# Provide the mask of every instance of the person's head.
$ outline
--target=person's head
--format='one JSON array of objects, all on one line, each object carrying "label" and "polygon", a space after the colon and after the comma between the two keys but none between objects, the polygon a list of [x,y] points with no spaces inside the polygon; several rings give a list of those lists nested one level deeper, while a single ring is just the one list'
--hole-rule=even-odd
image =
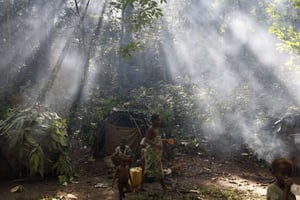
[{"label": "person's head", "polygon": [[121,157],[121,161],[120,165],[124,167],[127,165],[128,161],[128,159],[124,157],[122,159]]},{"label": "person's head", "polygon": [[125,148],[126,144],[126,140],[122,139],[120,143],[120,147],[123,151]]},{"label": "person's head", "polygon": [[274,160],[273,161],[271,167],[271,171],[273,175],[277,180],[279,183],[283,184],[285,178],[290,177],[292,176],[293,164],[289,159],[283,158],[278,158]]},{"label": "person's head", "polygon": [[153,126],[158,127],[161,125],[161,120],[159,115],[157,114],[153,114],[151,117],[151,121]]}]

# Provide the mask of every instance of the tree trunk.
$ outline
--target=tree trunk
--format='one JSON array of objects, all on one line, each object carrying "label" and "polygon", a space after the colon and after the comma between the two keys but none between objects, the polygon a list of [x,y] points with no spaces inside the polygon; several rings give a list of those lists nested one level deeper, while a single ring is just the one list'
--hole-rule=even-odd
[{"label": "tree trunk", "polygon": [[[120,50],[132,40],[132,35],[129,26],[129,24],[125,21],[129,19],[133,9],[129,4],[127,7],[122,10],[121,22],[121,26],[120,39],[119,46]],[[127,94],[128,90],[128,78],[127,73],[129,69],[129,59],[125,59],[123,55],[119,52],[119,60],[118,69],[119,89],[119,93],[121,96],[125,96]]]},{"label": "tree trunk", "polygon": [[[75,95],[75,97],[70,108],[70,113],[68,123],[68,128],[73,127],[72,124],[74,120],[82,99],[85,87],[87,80],[89,67],[90,59],[94,52],[94,46],[93,44],[95,40],[99,37],[103,23],[103,18],[108,2],[108,0],[104,1],[104,5],[95,30],[94,31],[92,36],[91,36],[87,47],[85,42],[87,36],[85,30],[85,16],[86,14],[89,1],[86,5],[85,13],[83,15],[81,19],[81,39],[82,43],[80,48],[84,56],[83,75],[82,75],[79,87]],[[73,131],[69,129],[69,131],[68,129],[69,134]]]}]

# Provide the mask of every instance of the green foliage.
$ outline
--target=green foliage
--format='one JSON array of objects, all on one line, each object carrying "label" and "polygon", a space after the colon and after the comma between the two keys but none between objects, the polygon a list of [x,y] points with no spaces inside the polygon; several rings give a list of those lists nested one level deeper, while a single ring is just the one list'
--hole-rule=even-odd
[{"label": "green foliage", "polygon": [[300,1],[298,0],[292,0],[292,2],[293,4],[296,9],[300,9]]},{"label": "green foliage", "polygon": [[299,73],[299,67],[300,67],[298,63],[300,58],[299,56],[300,48],[300,33],[298,30],[297,23],[296,23],[299,19],[298,13],[300,8],[300,0],[294,0],[286,2],[284,6],[279,6],[274,2],[267,5],[266,10],[270,17],[272,22],[269,28],[270,33],[274,34],[280,41],[278,45],[278,50],[281,52],[290,53],[290,59],[286,62],[287,70],[293,70]]},{"label": "green foliage", "polygon": [[101,121],[105,119],[105,117],[111,113],[113,109],[119,105],[120,105],[120,100],[115,97],[111,96],[102,96],[102,94],[98,94],[96,93],[89,97],[89,102],[85,105],[85,109],[82,110],[83,125],[79,134],[79,136],[87,145],[92,146],[97,142],[96,137],[98,125]]},{"label": "green foliage", "polygon": [[192,85],[177,84],[177,85],[168,84],[160,82],[152,87],[147,89],[143,87],[132,91],[129,97],[130,100],[136,102],[134,103],[138,105],[142,104],[147,105],[148,109],[147,112],[149,116],[153,113],[159,113],[163,120],[163,124],[166,135],[180,135],[187,132],[191,132],[191,127],[189,123],[193,121],[198,117],[199,111],[196,107],[195,101],[194,90]]},{"label": "green foliage", "polygon": [[120,98],[117,94],[103,95],[100,92],[98,97],[97,92],[90,96],[89,104],[85,105],[86,109],[83,110],[83,126],[80,134],[86,143],[92,146],[97,143],[95,135],[97,132],[97,125],[108,115],[115,109],[126,110],[130,110],[132,111],[137,110],[144,113],[150,118],[151,114],[156,113],[160,114],[164,124],[164,131],[167,137],[175,136],[179,138],[183,135],[194,134],[190,123],[196,121],[199,117],[200,110],[196,107],[195,100],[196,96],[194,94],[194,87],[191,83],[176,84],[174,85],[160,82],[149,88],[142,87],[133,90],[128,94],[127,98]]},{"label": "green foliage", "polygon": [[[114,16],[118,16],[121,15],[121,17],[118,17],[116,21],[121,24],[121,29],[122,35],[120,50],[120,55],[126,59],[130,59],[132,57],[132,53],[137,52],[143,49],[142,40],[135,37],[132,41],[128,41],[129,37],[133,33],[137,34],[141,34],[142,31],[146,32],[149,27],[153,26],[158,19],[163,16],[163,11],[160,5],[166,3],[166,0],[112,0],[110,3],[110,9]],[[128,37],[127,40],[122,41],[124,38],[124,34]]]},{"label": "green foliage", "polygon": [[120,52],[121,56],[128,60],[128,59],[132,58],[132,54],[135,52],[137,52],[143,50],[144,47],[143,46],[141,43],[142,42],[131,42],[126,45],[120,48]]},{"label": "green foliage", "polygon": [[65,154],[61,154],[59,157],[59,158],[55,164],[53,165],[53,169],[56,173],[58,176],[59,182],[62,184],[66,184],[71,180],[73,179],[74,175],[74,171],[72,168],[71,160],[70,160],[69,156]]},{"label": "green foliage", "polygon": [[137,31],[141,29],[154,23],[154,21],[160,18],[163,14],[162,10],[159,6],[159,4],[167,3],[166,2],[166,0],[115,0],[110,3],[112,10],[118,10],[122,12],[123,11],[127,8],[129,7],[132,9],[132,13],[129,19],[124,20],[128,21],[131,27],[134,31]]},{"label": "green foliage", "polygon": [[[199,88],[186,78],[179,83],[175,84],[168,84],[163,82],[159,82],[148,88],[142,87],[132,90],[126,99],[119,99],[118,96],[106,96],[106,101],[100,97],[90,97],[94,100],[85,114],[86,125],[90,124],[88,130],[83,132],[86,135],[95,134],[94,124],[100,121],[115,108],[123,110],[138,110],[143,112],[149,117],[154,113],[159,113],[163,121],[163,131],[166,137],[173,137],[177,141],[184,141],[188,145],[175,144],[182,147],[179,149],[189,153],[196,152],[199,147],[199,143],[197,137],[203,135],[203,124],[212,124],[216,122],[216,117],[220,117],[227,127],[223,127],[228,136],[235,133],[240,130],[235,120],[231,118],[232,110],[239,107],[241,113],[246,112],[251,102],[249,101],[255,94],[246,83],[240,85],[236,88],[235,93],[225,100],[219,98],[217,92],[212,88]],[[220,114],[215,116],[216,109]],[[201,102],[206,102],[202,106]]]},{"label": "green foliage", "polygon": [[4,148],[9,148],[13,155],[17,158],[20,163],[29,169],[31,175],[38,174],[42,176],[46,173],[50,173],[49,169],[45,169],[46,166],[53,165],[53,169],[57,175],[65,175],[69,177],[73,171],[68,153],[68,140],[66,130],[66,121],[62,119],[55,113],[50,112],[40,105],[34,105],[34,106],[27,108],[18,107],[9,111],[5,120],[0,122],[0,143],[7,146]]},{"label": "green foliage", "polygon": [[300,33],[296,31],[295,27],[294,27],[290,25],[287,27],[280,25],[278,22],[274,22],[269,29],[271,33],[275,35],[282,43],[278,45],[278,50],[283,51],[292,52],[296,52],[294,53],[300,52],[300,43],[299,41],[300,37]]},{"label": "green foliage", "polygon": [[[185,138],[180,138],[179,143],[179,144],[177,143],[176,145],[180,153],[181,152],[189,154],[194,154],[199,152],[200,150],[200,143],[198,139],[199,138],[193,137],[183,137]],[[203,151],[202,149],[201,151]]]},{"label": "green foliage", "polygon": [[43,160],[45,157],[44,153],[42,149],[39,145],[36,145],[31,151],[29,155],[29,161],[30,175],[36,175],[34,174],[39,173],[40,176],[43,176],[44,174],[44,162]]},{"label": "green foliage", "polygon": [[[89,96],[87,101],[81,108],[80,116],[78,117],[82,119],[80,126],[78,130],[78,135],[76,135],[76,140],[81,140],[86,145],[93,148],[97,146],[99,137],[97,137],[99,125],[114,109],[120,105],[121,100],[117,98],[117,94],[103,94],[103,92],[96,88]],[[98,150],[95,151],[99,152]]]}]

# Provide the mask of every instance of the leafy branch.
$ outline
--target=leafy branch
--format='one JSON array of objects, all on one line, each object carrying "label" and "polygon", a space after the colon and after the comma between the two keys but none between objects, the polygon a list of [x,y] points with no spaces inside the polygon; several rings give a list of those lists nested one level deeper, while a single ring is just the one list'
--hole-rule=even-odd
[{"label": "leafy branch", "polygon": [[64,175],[70,178],[71,174],[73,174],[73,170],[68,153],[68,139],[66,129],[66,121],[62,119],[55,113],[47,111],[46,108],[39,105],[35,105],[26,109],[20,107],[10,110],[5,120],[0,122],[0,144],[5,146],[9,149],[11,154],[17,158],[18,162],[29,170],[31,176],[38,174],[43,177],[45,173],[50,173],[52,169],[59,176]]}]

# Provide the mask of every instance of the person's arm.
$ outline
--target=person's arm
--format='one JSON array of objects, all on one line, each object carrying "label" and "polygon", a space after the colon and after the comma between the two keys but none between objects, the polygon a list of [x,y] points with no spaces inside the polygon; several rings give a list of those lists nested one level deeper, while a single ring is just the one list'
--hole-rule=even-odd
[{"label": "person's arm", "polygon": [[289,190],[285,188],[283,194],[282,200],[289,200],[288,195],[289,197]]},{"label": "person's arm", "polygon": [[162,141],[162,143],[167,144],[168,144],[168,139],[161,139]]},{"label": "person's arm", "polygon": [[293,180],[289,177],[287,177],[286,179],[285,177],[284,184],[284,190],[282,200],[289,200],[289,196],[291,185],[293,184]]},{"label": "person's arm", "polygon": [[120,147],[118,146],[117,146],[114,153],[113,152],[112,156],[118,156],[120,151]]},{"label": "person's arm", "polygon": [[153,139],[154,132],[152,128],[150,128],[147,133],[145,138],[145,142],[150,145],[154,147],[161,147],[158,145],[154,142],[153,142],[152,138]]}]

